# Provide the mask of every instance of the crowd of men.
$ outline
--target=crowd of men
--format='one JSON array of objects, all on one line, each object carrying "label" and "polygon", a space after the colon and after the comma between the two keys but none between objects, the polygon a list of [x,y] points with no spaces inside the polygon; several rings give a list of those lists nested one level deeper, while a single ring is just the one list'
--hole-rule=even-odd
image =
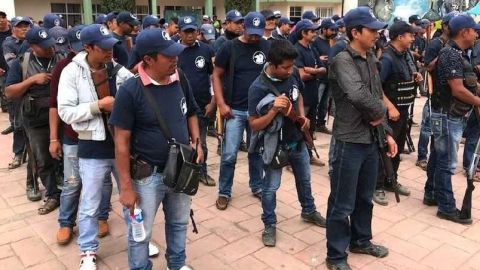
[{"label": "crowd of men", "polygon": [[[13,133],[13,159],[8,168],[15,169],[27,161],[26,197],[33,202],[43,199],[37,181],[39,177],[45,189],[44,201],[37,213],[44,216],[59,207],[57,243],[65,246],[72,238],[74,225],[79,227],[80,270],[96,269],[96,253],[100,245],[98,238],[107,235],[113,176],[118,187],[128,229],[128,261],[130,269],[152,269],[149,257],[158,255],[158,248],[150,243],[156,213],[161,203],[165,216],[166,258],[168,269],[191,269],[186,263],[186,236],[193,197],[169,187],[164,170],[168,164],[172,140],[196,148],[195,162],[201,165],[198,181],[207,186],[218,186],[217,210],[227,210],[232,197],[237,156],[243,147],[248,153],[249,186],[253,196],[259,199],[264,226],[262,243],[273,248],[276,244],[276,192],[280,187],[283,168],[293,172],[303,221],[326,228],[328,269],[351,269],[347,262],[347,251],[383,258],[388,255],[388,248],[372,243],[372,204],[388,205],[385,190],[409,197],[409,188],[391,180],[390,173],[396,176],[413,121],[411,117],[415,100],[421,93],[429,97],[423,109],[417,166],[427,171],[423,204],[438,207],[437,217],[463,224],[472,224],[471,218],[462,216],[456,206],[450,178],[455,172],[460,139],[465,136],[464,169],[469,168],[480,130],[473,106],[480,106],[480,98],[476,96],[479,67],[477,32],[480,28],[469,15],[453,12],[442,18],[442,28],[433,33],[433,23],[414,14],[408,23],[396,18],[390,26],[376,19],[369,7],[357,7],[342,17],[322,18],[307,10],[296,24],[273,10],[250,12],[244,16],[237,10],[228,11],[223,24],[204,15],[200,24],[195,16],[173,17],[167,20],[148,15],[141,22],[128,11],[98,15],[94,24],[63,28],[61,16],[47,13],[40,26],[27,17],[15,17],[7,22],[7,14],[0,12],[0,38],[2,53],[0,60],[0,84],[2,88],[2,109],[8,110],[11,124],[2,134]],[[317,132],[332,134],[328,161],[331,190],[325,217],[317,210],[312,193],[311,166],[324,166],[313,143]],[[219,179],[212,178],[207,171],[207,135],[216,126],[221,157]],[[132,230],[132,213],[141,208],[146,238],[139,242]],[[148,165],[148,176],[134,177],[131,168],[133,163]],[[394,171],[387,172],[382,164],[381,149],[383,144]],[[334,115],[333,132],[327,128],[328,115]]]}]

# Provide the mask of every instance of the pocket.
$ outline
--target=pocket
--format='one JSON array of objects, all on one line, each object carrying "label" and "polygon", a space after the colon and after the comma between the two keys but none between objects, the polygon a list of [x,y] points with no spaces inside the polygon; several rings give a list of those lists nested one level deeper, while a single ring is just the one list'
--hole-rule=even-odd
[{"label": "pocket", "polygon": [[145,186],[151,184],[155,175],[156,174],[153,174],[151,175],[141,179],[135,180],[137,179],[133,179],[134,184],[141,186]]},{"label": "pocket", "polygon": [[431,121],[431,129],[434,136],[434,137],[438,137],[442,136],[443,132],[443,129],[442,118],[433,118],[432,116]]}]

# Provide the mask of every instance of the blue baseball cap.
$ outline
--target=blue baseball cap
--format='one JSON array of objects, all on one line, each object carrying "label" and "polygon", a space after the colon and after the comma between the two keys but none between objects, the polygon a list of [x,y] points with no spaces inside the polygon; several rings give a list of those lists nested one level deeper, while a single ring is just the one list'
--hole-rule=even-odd
[{"label": "blue baseball cap", "polygon": [[446,24],[448,25],[451,19],[459,14],[459,12],[457,11],[453,11],[451,12],[450,12],[444,16],[442,20],[442,24]]},{"label": "blue baseball cap", "polygon": [[261,13],[257,12],[250,12],[245,16],[244,21],[245,32],[250,35],[256,35],[263,36],[266,23],[265,18]]},{"label": "blue baseball cap", "polygon": [[59,15],[51,13],[48,14],[43,17],[43,27],[44,27],[48,29],[52,28],[55,26],[60,26],[62,21],[61,22],[61,18]]},{"label": "blue baseball cap", "polygon": [[338,28],[346,27],[345,26],[345,24],[343,19],[340,19],[336,21],[336,24]]},{"label": "blue baseball cap", "polygon": [[284,16],[283,16],[281,17],[280,17],[279,21],[279,25],[289,24],[290,25],[294,25],[295,23],[293,22],[288,18]]},{"label": "blue baseball cap", "polygon": [[80,39],[84,45],[95,45],[103,49],[107,50],[112,49],[115,44],[120,43],[119,39],[114,38],[108,29],[104,25],[100,24],[93,24],[83,28],[80,33]]},{"label": "blue baseball cap", "polygon": [[234,9],[235,10],[230,10],[226,15],[226,21],[230,21],[237,22],[244,19],[244,18],[240,12],[238,10]]},{"label": "blue baseball cap", "polygon": [[158,28],[160,25],[160,19],[157,17],[153,15],[149,15],[149,16],[144,17],[142,21],[142,27],[143,29],[147,29],[151,27],[152,26],[154,26]]},{"label": "blue baseball cap", "polygon": [[56,44],[59,45],[66,45],[68,41],[68,30],[60,26],[56,26],[48,30],[48,34],[54,39]]},{"label": "blue baseball cap", "polygon": [[325,29],[337,29],[338,27],[335,22],[332,18],[327,17],[321,21],[320,28]]},{"label": "blue baseball cap", "polygon": [[347,28],[351,27],[362,26],[372,29],[377,30],[385,29],[389,25],[385,23],[378,20],[374,15],[372,10],[369,7],[363,6],[362,7],[358,7],[349,11],[344,17],[344,23]]},{"label": "blue baseball cap", "polygon": [[101,13],[97,15],[95,20],[95,24],[105,24],[107,21],[107,15],[102,13]]},{"label": "blue baseball cap", "polygon": [[79,52],[83,50],[83,46],[82,42],[80,38],[81,36],[81,31],[87,26],[85,25],[78,25],[74,27],[69,29],[68,32],[68,41],[71,49],[75,52]]},{"label": "blue baseball cap", "polygon": [[11,19],[11,23],[13,27],[17,27],[20,23],[26,23],[32,26],[32,22],[29,17],[24,17],[18,16]]},{"label": "blue baseball cap", "polygon": [[118,24],[122,23],[126,23],[130,25],[131,26],[136,26],[140,24],[136,16],[135,17],[132,13],[125,11],[119,13],[116,18]]},{"label": "blue baseball cap", "polygon": [[113,12],[111,12],[107,14],[107,22],[110,22],[117,18],[117,17],[119,13],[120,12],[115,11]]},{"label": "blue baseball cap", "polygon": [[204,36],[206,40],[214,40],[215,38],[215,34],[216,32],[214,26],[210,24],[203,24],[200,29],[200,32],[203,33]]},{"label": "blue baseball cap", "polygon": [[305,11],[302,15],[301,19],[307,19],[312,21],[316,21],[320,19],[313,11]]},{"label": "blue baseball cap", "polygon": [[178,26],[181,32],[191,29],[196,30],[198,29],[198,27],[197,22],[195,17],[191,16],[183,16],[185,17],[180,17],[178,21]]},{"label": "blue baseball cap", "polygon": [[177,56],[182,53],[186,46],[180,43],[176,42],[172,40],[168,37],[166,32],[161,29],[157,28],[158,29],[146,29],[140,32],[137,37],[136,40],[135,50],[137,55],[141,57],[148,54],[157,53],[162,54],[168,56]]},{"label": "blue baseball cap", "polygon": [[32,27],[26,34],[26,39],[29,44],[39,45],[42,49],[47,49],[55,45],[55,40],[48,34],[48,30],[46,28],[40,27]]},{"label": "blue baseball cap", "polygon": [[307,19],[303,19],[298,22],[297,23],[295,27],[295,31],[298,35],[300,34],[302,30],[317,30],[321,27],[318,25],[313,23],[311,20]]},{"label": "blue baseball cap", "polygon": [[451,31],[456,32],[466,28],[472,28],[476,30],[480,30],[480,25],[476,23],[475,22],[473,18],[469,15],[465,13],[460,13],[457,15],[450,19],[449,24],[448,24]]}]

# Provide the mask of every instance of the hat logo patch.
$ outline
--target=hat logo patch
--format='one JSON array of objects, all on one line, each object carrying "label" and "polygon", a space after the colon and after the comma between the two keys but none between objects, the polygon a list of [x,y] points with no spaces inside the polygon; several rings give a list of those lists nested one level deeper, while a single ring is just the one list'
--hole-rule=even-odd
[{"label": "hat logo patch", "polygon": [[372,9],[370,9],[369,12],[372,17],[376,19],[376,16],[374,14]]},{"label": "hat logo patch", "polygon": [[78,30],[75,34],[76,37],[79,41],[80,39],[81,30]]},{"label": "hat logo patch", "polygon": [[61,36],[62,37],[58,37],[56,40],[56,43],[59,44],[64,44],[66,40],[65,39],[65,38]]},{"label": "hat logo patch", "polygon": [[241,13],[239,11],[235,10],[234,14],[235,12],[235,16],[239,17],[240,15],[241,17]]},{"label": "hat logo patch", "polygon": [[204,57],[202,56],[197,56],[195,60],[195,64],[197,68],[202,69],[205,67],[205,62],[206,62]]},{"label": "hat logo patch", "polygon": [[39,30],[38,36],[39,34],[40,38],[44,39],[48,38],[48,35],[46,31],[45,30],[41,30],[40,32]]},{"label": "hat logo patch", "polygon": [[16,20],[22,20],[23,18],[19,16],[15,17]]},{"label": "hat logo patch", "polygon": [[256,17],[255,17],[252,22],[255,27],[259,27],[261,21],[260,18]]},{"label": "hat logo patch", "polygon": [[187,108],[186,99],[184,96],[181,100],[180,104],[180,108],[183,115],[185,116],[187,112]]},{"label": "hat logo patch", "polygon": [[266,59],[265,54],[261,51],[256,51],[253,55],[253,60],[255,64],[262,65],[264,64]]},{"label": "hat logo patch", "polygon": [[184,23],[188,24],[192,22],[192,18],[188,17],[185,17],[184,19]]},{"label": "hat logo patch", "polygon": [[60,24],[60,20],[59,19],[55,19],[54,21],[54,25],[57,26],[61,25]]},{"label": "hat logo patch", "polygon": [[207,33],[211,34],[213,32],[212,29],[209,29],[208,28]]},{"label": "hat logo patch", "polygon": [[99,30],[100,30],[101,34],[105,36],[108,35],[109,35],[109,31],[105,26],[101,26]]},{"label": "hat logo patch", "polygon": [[130,17],[135,20],[137,20],[137,17],[135,15],[131,14],[130,13]]}]

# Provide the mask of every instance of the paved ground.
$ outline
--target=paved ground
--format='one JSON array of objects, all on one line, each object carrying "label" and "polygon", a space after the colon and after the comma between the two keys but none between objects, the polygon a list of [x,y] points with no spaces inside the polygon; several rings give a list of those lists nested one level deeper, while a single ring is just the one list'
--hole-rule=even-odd
[{"label": "paved ground", "polygon": [[[264,248],[261,242],[262,223],[260,218],[261,208],[259,201],[251,196],[248,186],[248,175],[246,157],[242,152],[238,160],[233,197],[229,208],[221,213],[215,208],[216,188],[202,186],[192,201],[199,233],[194,235],[189,227],[187,249],[188,263],[196,269],[236,269],[240,270],[285,269],[289,270],[312,269],[326,269],[324,261],[326,254],[325,230],[302,222],[299,216],[300,210],[292,174],[286,171],[282,176],[283,183],[277,195],[278,232],[277,248]],[[400,204],[395,203],[393,194],[388,194],[391,204],[387,207],[375,206],[373,223],[374,241],[390,247],[390,255],[383,259],[375,259],[369,256],[350,255],[349,262],[356,269],[480,269],[480,192],[474,192],[473,225],[463,226],[435,218],[436,208],[423,206],[422,202],[425,173],[414,165],[416,154],[404,155],[400,170],[400,182],[413,190],[409,198],[403,197]],[[25,195],[25,166],[10,172],[6,168],[11,156],[11,136],[0,136],[0,268],[5,270],[26,269],[77,269],[79,260],[79,247],[73,242],[66,246],[58,246],[55,241],[58,211],[42,216],[37,215],[38,203],[29,202]],[[126,229],[121,216],[121,206],[116,192],[112,198],[113,210],[110,217],[111,234],[101,240],[101,247],[99,251],[99,269],[127,269]],[[318,210],[325,215],[329,186],[326,167],[313,167],[312,172],[312,186]],[[154,260],[154,269],[166,269],[164,257],[165,244],[163,216],[160,210],[153,232],[153,241],[160,247],[162,255]],[[453,179],[453,183],[458,205],[463,197],[465,178],[459,168]],[[329,136],[320,134],[316,142],[324,161],[327,156]],[[213,152],[209,157],[210,173],[217,178],[218,174],[219,157]],[[421,108],[425,102],[423,98],[417,101],[415,120],[419,122]],[[7,114],[0,114],[0,131],[7,127]],[[210,137],[211,150],[216,148],[216,141]],[[415,142],[418,137],[418,128],[414,128],[413,135]]]}]

